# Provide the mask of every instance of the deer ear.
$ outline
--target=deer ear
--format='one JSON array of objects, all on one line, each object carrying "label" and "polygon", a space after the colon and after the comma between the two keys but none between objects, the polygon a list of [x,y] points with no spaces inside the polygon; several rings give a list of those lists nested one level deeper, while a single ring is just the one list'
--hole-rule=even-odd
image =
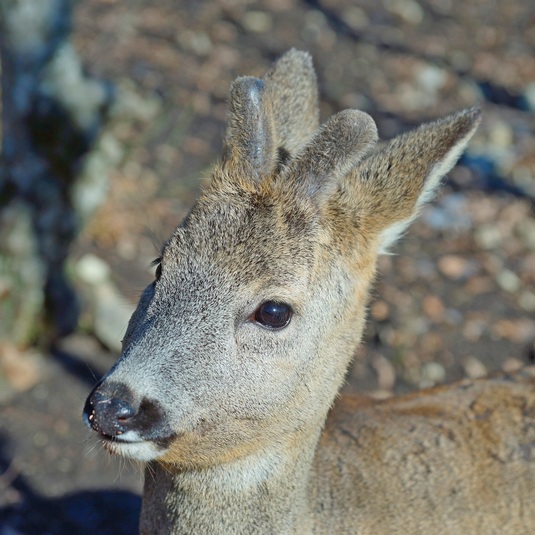
[{"label": "deer ear", "polygon": [[418,128],[391,140],[385,147],[366,158],[353,174],[348,175],[346,183],[350,189],[356,192],[359,216],[365,229],[378,234],[381,252],[386,252],[416,217],[422,205],[434,196],[440,184],[440,180],[455,164],[478,126],[481,114],[479,108],[470,108]]},{"label": "deer ear", "polygon": [[274,171],[276,163],[276,154],[273,142],[273,131],[271,107],[265,96],[265,85],[262,80],[252,77],[240,77],[232,84],[229,101],[229,121],[225,137],[225,145],[223,157],[223,169],[230,174],[240,173],[250,177],[257,182]]},{"label": "deer ear", "polygon": [[342,178],[361,161],[377,140],[377,130],[373,119],[366,113],[355,110],[344,110],[331,117],[316,133],[297,156],[291,162],[285,170],[282,178],[288,186],[318,203],[327,198],[336,190]]},{"label": "deer ear", "polygon": [[276,147],[285,151],[292,156],[298,153],[317,129],[319,125],[319,113],[317,81],[310,54],[292,48],[280,58],[273,67],[264,77],[268,94],[273,109],[275,139]]}]

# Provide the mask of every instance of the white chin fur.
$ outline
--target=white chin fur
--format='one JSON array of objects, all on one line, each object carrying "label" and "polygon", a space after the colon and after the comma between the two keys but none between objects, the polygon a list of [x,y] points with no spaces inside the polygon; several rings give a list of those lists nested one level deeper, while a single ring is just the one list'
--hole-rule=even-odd
[{"label": "white chin fur", "polygon": [[136,460],[147,462],[156,459],[165,453],[165,451],[159,450],[152,442],[148,441],[129,442],[120,440],[118,441],[114,441],[104,440],[104,446],[107,451],[112,454],[116,454]]}]

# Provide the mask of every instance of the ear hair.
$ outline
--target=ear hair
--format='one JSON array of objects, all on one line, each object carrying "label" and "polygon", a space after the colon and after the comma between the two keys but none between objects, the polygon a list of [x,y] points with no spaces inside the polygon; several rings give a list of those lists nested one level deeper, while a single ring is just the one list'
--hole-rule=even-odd
[{"label": "ear hair", "polygon": [[350,182],[359,204],[358,209],[365,228],[379,235],[380,252],[385,253],[417,216],[421,207],[433,197],[438,189],[442,177],[454,166],[479,124],[481,112],[478,108],[470,108],[431,123],[422,125],[415,130],[399,136],[365,159],[353,175],[347,178],[346,184]]},{"label": "ear hair", "polygon": [[234,172],[239,171],[251,176],[257,182],[272,173],[276,164],[276,153],[273,142],[273,129],[271,108],[269,102],[265,97],[265,85],[262,80],[252,77],[239,77],[231,86],[229,102],[229,122],[226,132],[223,159],[223,166],[226,170]]},{"label": "ear hair", "polygon": [[358,162],[362,160],[375,143],[377,139],[377,130],[373,119],[366,113],[355,110],[344,110],[331,117],[316,133],[305,147],[289,165],[283,178],[290,186],[299,188],[306,197],[311,198],[318,202],[330,196],[337,187],[340,181]]}]

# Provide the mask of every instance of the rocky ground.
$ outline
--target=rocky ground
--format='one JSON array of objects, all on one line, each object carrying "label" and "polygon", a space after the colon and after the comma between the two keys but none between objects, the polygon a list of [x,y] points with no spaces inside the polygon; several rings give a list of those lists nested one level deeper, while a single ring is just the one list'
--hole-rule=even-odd
[{"label": "rocky ground", "polygon": [[[38,383],[28,390],[23,380],[0,404],[0,534],[134,534],[142,479],[139,470],[107,457],[80,423],[83,401],[93,382],[112,364],[131,305],[152,276],[148,267],[166,236],[188,210],[220,149],[226,114],[225,99],[230,82],[239,74],[261,74],[275,58],[293,46],[311,51],[318,72],[323,118],[342,108],[353,107],[368,111],[377,122],[381,137],[387,138],[422,121],[477,102],[484,107],[485,118],[468,151],[448,179],[441,197],[429,207],[396,249],[396,255],[382,258],[372,302],[366,337],[348,377],[347,390],[365,390],[378,397],[501,369],[514,370],[535,357],[535,4],[518,0],[506,2],[443,0],[281,0],[259,1],[87,0],[78,4],[75,19],[75,44],[90,72],[141,95],[135,106],[147,107],[137,120],[115,120],[102,144],[120,162],[111,171],[108,199],[80,237],[73,254],[72,270],[86,301],[81,333],[66,339],[49,355],[35,357],[31,368],[37,371]],[[100,343],[90,333],[96,328]]]}]

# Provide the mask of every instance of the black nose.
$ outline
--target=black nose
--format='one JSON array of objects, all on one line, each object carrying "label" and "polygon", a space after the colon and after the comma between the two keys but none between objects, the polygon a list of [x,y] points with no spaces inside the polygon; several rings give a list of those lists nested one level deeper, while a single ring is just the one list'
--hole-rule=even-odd
[{"label": "black nose", "polygon": [[84,407],[84,418],[86,422],[91,428],[100,433],[110,437],[114,437],[125,433],[131,429],[133,420],[137,413],[139,408],[139,404],[135,402],[133,394],[126,386],[121,384],[107,383],[105,387],[104,384],[98,384],[89,396]]}]

